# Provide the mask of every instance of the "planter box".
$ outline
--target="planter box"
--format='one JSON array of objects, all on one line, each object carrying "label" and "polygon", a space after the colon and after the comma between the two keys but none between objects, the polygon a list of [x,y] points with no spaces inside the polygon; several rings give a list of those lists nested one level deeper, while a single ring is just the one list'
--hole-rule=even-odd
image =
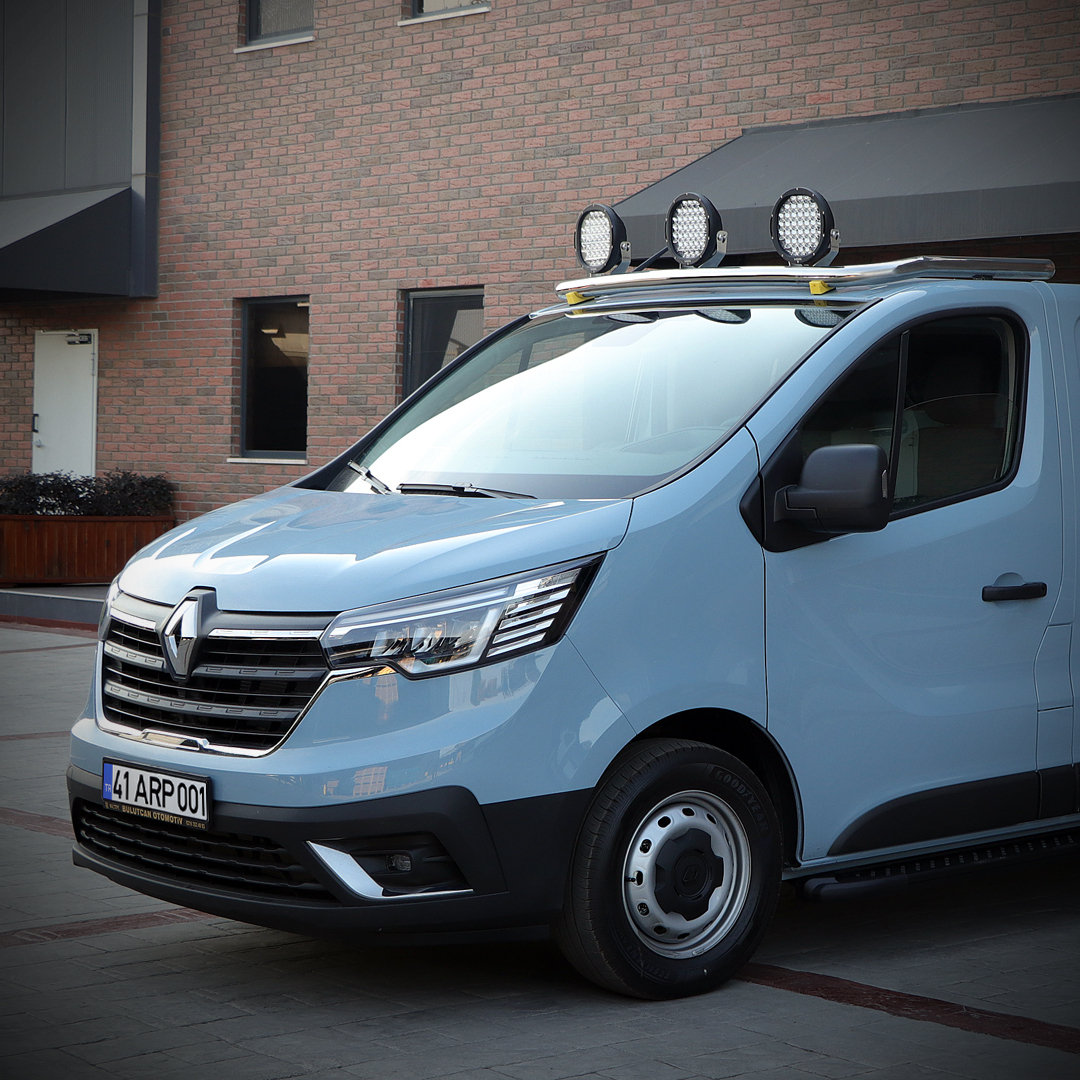
[{"label": "planter box", "polygon": [[135,552],[174,526],[175,520],[169,516],[96,517],[65,516],[0,515],[0,586],[16,584],[109,583]]}]

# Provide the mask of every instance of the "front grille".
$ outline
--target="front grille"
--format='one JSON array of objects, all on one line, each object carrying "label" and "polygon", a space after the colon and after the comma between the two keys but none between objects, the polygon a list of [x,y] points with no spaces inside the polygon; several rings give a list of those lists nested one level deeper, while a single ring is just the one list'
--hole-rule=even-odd
[{"label": "front grille", "polygon": [[315,630],[299,631],[284,628],[278,631],[262,629],[246,631],[241,627],[215,628],[199,642],[196,666],[186,679],[174,678],[165,661],[157,627],[163,625],[171,610],[162,607],[153,620],[113,610],[104,643],[101,684],[105,719],[137,734],[149,730],[205,741],[215,748],[260,754],[273,748],[288,734],[329,670]]},{"label": "front grille", "polygon": [[72,810],[77,841],[90,851],[116,865],[149,872],[177,882],[202,884],[260,896],[335,903],[335,899],[306,867],[296,862],[287,850],[268,838],[174,826],[108,810],[77,800]]}]

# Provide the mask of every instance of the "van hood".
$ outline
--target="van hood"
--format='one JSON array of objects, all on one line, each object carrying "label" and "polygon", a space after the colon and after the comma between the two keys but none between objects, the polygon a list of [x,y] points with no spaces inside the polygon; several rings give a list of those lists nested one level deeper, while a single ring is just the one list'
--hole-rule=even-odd
[{"label": "van hood", "polygon": [[175,604],[195,587],[214,588],[220,610],[332,613],[532,569],[605,551],[617,545],[627,531],[632,501],[537,501],[515,499],[331,492],[288,487],[219,509],[174,529],[139,552],[123,570],[118,584],[124,592],[158,603]]}]

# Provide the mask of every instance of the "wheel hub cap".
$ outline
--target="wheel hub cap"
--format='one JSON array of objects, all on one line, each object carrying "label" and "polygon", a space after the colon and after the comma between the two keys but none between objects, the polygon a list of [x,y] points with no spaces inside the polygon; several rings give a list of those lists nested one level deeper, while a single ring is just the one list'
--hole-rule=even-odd
[{"label": "wheel hub cap", "polygon": [[623,866],[622,903],[636,935],[653,951],[673,958],[700,955],[727,935],[743,909],[750,881],[750,849],[744,828],[731,807],[716,795],[701,791],[686,791],[663,800],[642,819],[629,844]]},{"label": "wheel hub cap", "polygon": [[654,896],[662,911],[667,914],[677,914],[688,920],[697,919],[706,913],[713,890],[724,882],[724,860],[712,851],[710,836],[702,830],[693,828],[661,845],[654,864],[655,876]]}]

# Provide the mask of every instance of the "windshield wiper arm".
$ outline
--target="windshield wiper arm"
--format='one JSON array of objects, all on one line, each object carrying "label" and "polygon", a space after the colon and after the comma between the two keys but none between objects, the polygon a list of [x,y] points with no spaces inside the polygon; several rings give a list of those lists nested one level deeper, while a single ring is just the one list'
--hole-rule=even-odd
[{"label": "windshield wiper arm", "polygon": [[442,494],[466,497],[519,498],[536,499],[535,495],[493,488],[478,486],[471,484],[403,483],[396,489],[403,494]]},{"label": "windshield wiper arm", "polygon": [[353,461],[348,461],[348,467],[358,474],[366,481],[367,481],[376,492],[382,494],[392,494],[391,489],[374,475],[368,468],[360,465]]}]

